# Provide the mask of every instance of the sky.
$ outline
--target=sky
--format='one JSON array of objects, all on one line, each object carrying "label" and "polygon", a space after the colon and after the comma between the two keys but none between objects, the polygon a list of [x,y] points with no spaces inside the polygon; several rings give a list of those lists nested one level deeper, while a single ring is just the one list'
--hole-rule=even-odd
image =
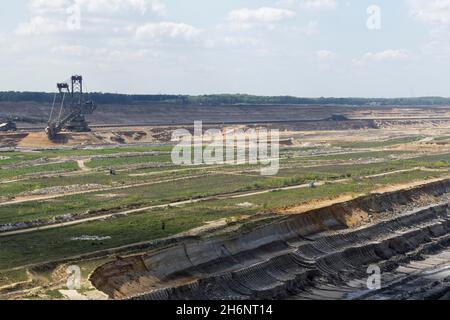
[{"label": "sky", "polygon": [[287,95],[307,97],[389,97],[450,96],[450,0],[193,0],[17,0],[0,2],[0,91],[55,91],[56,83],[66,80],[73,74],[83,74],[87,90],[99,92],[153,94],[190,94],[239,93],[262,95]]}]

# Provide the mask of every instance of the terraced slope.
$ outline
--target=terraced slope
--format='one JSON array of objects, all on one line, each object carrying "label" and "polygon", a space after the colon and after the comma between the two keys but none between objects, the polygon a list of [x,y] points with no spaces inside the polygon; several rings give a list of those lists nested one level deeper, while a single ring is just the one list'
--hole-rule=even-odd
[{"label": "terraced slope", "polygon": [[[369,264],[377,264],[392,279],[399,277],[393,275],[399,267],[428,255],[443,252],[450,247],[450,222],[449,218],[450,180],[425,185],[403,191],[372,195],[324,208],[293,216],[230,239],[217,239],[183,243],[144,255],[121,259],[98,268],[91,277],[92,284],[115,299],[251,299],[316,298],[319,294],[324,298],[381,298],[373,293],[365,294],[363,286]],[[445,297],[447,285],[445,273],[437,280],[440,284],[440,295]],[[400,293],[391,295],[396,298],[402,297]],[[327,286],[334,290],[327,290]]]}]

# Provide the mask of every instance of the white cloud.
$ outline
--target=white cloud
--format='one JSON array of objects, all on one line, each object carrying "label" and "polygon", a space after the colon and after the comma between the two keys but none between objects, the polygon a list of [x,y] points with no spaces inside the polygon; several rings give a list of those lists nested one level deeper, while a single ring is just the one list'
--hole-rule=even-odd
[{"label": "white cloud", "polygon": [[200,30],[190,25],[182,23],[166,22],[156,22],[154,23],[148,23],[138,27],[135,32],[136,38],[140,40],[155,40],[157,41],[165,38],[168,39],[173,39],[192,40],[200,34]]},{"label": "white cloud", "polygon": [[410,11],[410,15],[418,20],[428,24],[435,25],[450,25],[450,0],[407,0],[409,7]]},{"label": "white cloud", "polygon": [[[145,19],[147,22],[150,17],[163,16],[166,12],[165,5],[159,0],[30,0],[28,4],[30,9],[31,17],[27,22],[20,23],[16,29],[16,34],[21,35],[39,35],[52,34],[60,32],[79,31],[87,31],[91,35],[100,34],[103,36],[107,33],[116,33],[125,32],[127,27],[132,26],[136,21]],[[74,17],[79,19],[80,28],[71,28],[69,24]],[[78,5],[79,11],[75,10]]]},{"label": "white cloud", "polygon": [[70,7],[74,5],[78,5],[80,9],[89,13],[102,14],[113,14],[127,12],[136,12],[141,14],[154,13],[162,15],[165,14],[166,10],[165,5],[159,0],[76,0],[72,1],[68,0],[31,0],[30,5],[31,9],[40,12],[65,12]]},{"label": "white cloud", "polygon": [[65,59],[68,57],[75,57],[81,59],[85,59],[91,62],[101,64],[105,66],[110,63],[113,63],[127,61],[142,61],[143,59],[154,58],[159,54],[154,50],[142,49],[132,49],[124,48],[120,49],[110,48],[98,48],[75,45],[62,45],[53,47],[50,51],[56,56]]},{"label": "white cloud", "polygon": [[361,57],[353,60],[353,64],[360,66],[364,66],[374,62],[391,61],[404,61],[410,59],[410,54],[407,50],[399,49],[394,50],[390,49],[380,52],[374,53],[370,52],[366,53]]},{"label": "white cloud", "polygon": [[38,35],[56,33],[66,30],[67,26],[63,21],[56,21],[52,19],[42,16],[37,16],[32,18],[29,22],[19,24],[16,29],[15,33],[19,35]]},{"label": "white cloud", "polygon": [[226,36],[223,40],[224,43],[229,46],[238,47],[254,47],[260,44],[260,41],[257,40],[253,38],[248,37],[230,36]]},{"label": "white cloud", "polygon": [[117,13],[122,12],[135,11],[141,14],[145,14],[151,12],[156,13],[161,15],[165,13],[166,9],[163,3],[157,0],[77,0],[83,10],[84,7],[88,12],[93,13],[99,14],[104,13]]},{"label": "white cloud", "polygon": [[40,13],[53,12],[61,12],[71,5],[69,1],[67,0],[31,0],[29,4],[29,5],[31,9]]},{"label": "white cloud", "polygon": [[409,7],[410,16],[429,27],[430,31],[428,43],[422,47],[422,53],[429,55],[434,59],[444,60],[448,60],[450,49],[450,44],[449,40],[450,36],[450,0],[406,0]]},{"label": "white cloud", "polygon": [[109,62],[134,61],[142,60],[142,59],[156,56],[157,54],[156,52],[152,52],[146,49],[134,50],[125,49],[121,50],[115,49],[107,49],[102,48],[98,49],[93,49],[90,54],[98,61],[104,62]]},{"label": "white cloud", "polygon": [[422,46],[421,51],[424,55],[430,55],[429,59],[436,60],[448,61],[450,56],[450,43],[448,39],[450,39],[450,28],[438,28],[431,32],[429,41],[424,45]]},{"label": "white cloud", "polygon": [[297,33],[302,34],[308,36],[312,36],[318,34],[319,30],[319,23],[316,21],[309,21],[307,25],[303,27],[297,28]]},{"label": "white cloud", "polygon": [[337,0],[302,0],[304,1],[300,1],[300,7],[308,9],[318,10],[335,9],[337,6]]},{"label": "white cloud", "polygon": [[67,45],[64,45],[60,46],[56,46],[51,49],[54,54],[69,55],[81,56],[89,53],[90,49],[84,46],[72,45],[73,46]]},{"label": "white cloud", "polygon": [[296,16],[296,12],[289,10],[276,8],[266,7],[262,7],[257,9],[252,9],[244,8],[232,11],[229,14],[229,20],[233,22],[240,23],[271,23],[278,22],[285,19],[291,18]]},{"label": "white cloud", "polygon": [[292,8],[298,8],[302,10],[329,10],[336,9],[338,6],[338,1],[336,0],[282,0],[278,2],[282,6],[284,6]]},{"label": "white cloud", "polygon": [[316,56],[318,60],[322,62],[331,60],[335,58],[336,56],[337,55],[333,52],[328,50],[320,50],[316,52]]},{"label": "white cloud", "polygon": [[260,48],[265,43],[259,39],[249,36],[243,36],[232,34],[229,35],[225,34],[217,35],[219,34],[215,34],[211,36],[213,37],[206,38],[204,42],[204,47],[209,49],[214,48],[226,49],[230,48],[237,49],[246,49],[253,48],[251,49]]}]

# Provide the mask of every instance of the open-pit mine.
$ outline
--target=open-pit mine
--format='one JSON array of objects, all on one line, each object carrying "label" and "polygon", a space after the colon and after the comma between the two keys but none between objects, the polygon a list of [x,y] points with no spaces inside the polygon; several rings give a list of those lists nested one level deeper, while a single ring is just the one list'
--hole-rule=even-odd
[{"label": "open-pit mine", "polygon": [[[450,106],[446,105],[285,105],[144,103],[112,104],[98,102],[82,96],[82,76],[74,76],[68,83],[59,83],[54,102],[0,102],[0,118],[4,120],[0,136],[0,299],[19,299],[91,300],[100,299],[165,300],[281,299],[298,300],[335,299],[450,299]],[[277,129],[280,134],[279,172],[272,176],[260,175],[260,163],[174,164],[171,153],[176,143],[171,138],[176,129],[193,132],[194,121],[203,121],[203,130],[215,129],[224,135],[234,129],[248,130]],[[65,105],[58,102],[61,94]]]}]

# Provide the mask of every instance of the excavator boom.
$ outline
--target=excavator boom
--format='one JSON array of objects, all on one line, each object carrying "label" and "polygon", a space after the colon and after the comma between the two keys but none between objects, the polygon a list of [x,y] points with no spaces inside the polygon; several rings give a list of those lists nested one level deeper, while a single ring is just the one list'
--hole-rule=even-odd
[{"label": "excavator boom", "polygon": [[[63,130],[79,132],[86,132],[90,131],[89,127],[85,119],[85,115],[92,114],[96,108],[95,102],[91,101],[84,102],[83,83],[83,76],[75,75],[70,78],[70,84],[66,82],[60,83],[57,84],[58,93],[56,93],[48,125],[45,131],[49,138],[49,139],[53,139]],[[61,106],[57,117],[55,116],[54,111],[57,95],[59,94],[61,98]]]}]

